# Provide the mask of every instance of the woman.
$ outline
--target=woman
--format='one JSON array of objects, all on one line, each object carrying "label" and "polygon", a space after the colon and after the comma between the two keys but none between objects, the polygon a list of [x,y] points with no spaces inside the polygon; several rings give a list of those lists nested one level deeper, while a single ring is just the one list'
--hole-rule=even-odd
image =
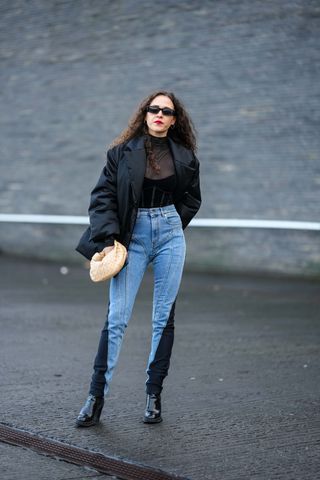
[{"label": "woman", "polygon": [[99,180],[92,192],[89,210],[90,226],[83,235],[76,249],[89,260],[96,251],[108,251],[113,248],[114,238],[126,246],[128,253],[124,268],[110,280],[109,301],[106,322],[102,331],[88,397],[77,418],[77,426],[90,426],[98,423],[112,376],[118,357],[124,332],[130,318],[135,298],[148,264],[152,262],[154,273],[154,289],[152,323],[153,328],[151,347],[147,368],[145,423],[157,423],[161,421],[161,394],[163,381],[168,371],[174,336],[174,321],[175,303],[181,280],[185,256],[185,240],[183,231],[200,208],[201,200],[199,177],[199,162],[195,155],[196,141],[192,122],[182,104],[173,93],[158,90],[147,97],[139,106],[128,126],[113,143],[107,154],[107,161]]}]

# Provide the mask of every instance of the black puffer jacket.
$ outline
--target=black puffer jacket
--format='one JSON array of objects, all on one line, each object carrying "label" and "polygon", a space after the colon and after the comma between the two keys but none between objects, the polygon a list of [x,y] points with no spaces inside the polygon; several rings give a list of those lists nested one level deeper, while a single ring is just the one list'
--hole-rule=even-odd
[{"label": "black puffer jacket", "polygon": [[[146,155],[144,145],[144,137],[141,136],[114,147],[107,152],[107,162],[95,187],[92,191],[89,209],[90,225],[83,234],[76,249],[80,253],[89,259],[98,251],[102,250],[106,245],[110,244],[110,237],[118,240],[128,248],[135,223],[144,177],[146,165]],[[201,203],[201,198],[199,176],[199,161],[192,151],[177,143],[168,137],[169,144],[174,163],[177,183],[173,198],[175,207],[181,218],[183,228],[185,228],[198,211]]]}]

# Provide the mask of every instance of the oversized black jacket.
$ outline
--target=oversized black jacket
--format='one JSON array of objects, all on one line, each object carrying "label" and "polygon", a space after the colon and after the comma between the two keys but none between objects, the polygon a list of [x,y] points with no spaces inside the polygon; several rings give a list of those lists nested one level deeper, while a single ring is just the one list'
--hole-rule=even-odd
[{"label": "oversized black jacket", "polygon": [[[144,137],[141,136],[111,148],[107,153],[107,161],[96,185],[92,191],[89,209],[90,226],[86,229],[75,249],[90,260],[95,252],[100,251],[109,244],[111,238],[117,239],[128,248],[136,219],[146,166],[146,155],[144,145]],[[173,196],[174,205],[181,218],[183,230],[199,210],[201,202],[199,175],[199,161],[192,151],[177,143],[168,136],[168,140],[174,163],[177,183]]]}]

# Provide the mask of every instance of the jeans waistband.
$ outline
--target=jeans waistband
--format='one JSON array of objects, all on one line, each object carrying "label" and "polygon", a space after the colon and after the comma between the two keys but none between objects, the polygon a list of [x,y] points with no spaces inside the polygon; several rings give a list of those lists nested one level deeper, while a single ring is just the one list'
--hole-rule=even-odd
[{"label": "jeans waistband", "polygon": [[160,207],[142,208],[138,208],[138,216],[143,215],[153,214],[154,215],[162,215],[166,213],[172,212],[176,212],[176,208],[175,208],[174,204],[171,204],[166,206]]}]

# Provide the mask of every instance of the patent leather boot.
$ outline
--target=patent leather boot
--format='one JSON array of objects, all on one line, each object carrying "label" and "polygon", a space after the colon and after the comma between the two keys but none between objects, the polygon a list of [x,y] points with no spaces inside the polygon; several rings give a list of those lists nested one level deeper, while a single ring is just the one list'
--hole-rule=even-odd
[{"label": "patent leather boot", "polygon": [[87,399],[85,404],[82,408],[77,418],[76,422],[76,426],[81,427],[87,427],[92,426],[98,424],[101,413],[103,408],[104,402],[104,397],[96,397],[90,394]]},{"label": "patent leather boot", "polygon": [[158,423],[162,421],[161,412],[161,398],[160,394],[147,394],[146,405],[146,407],[144,417],[144,423]]}]

